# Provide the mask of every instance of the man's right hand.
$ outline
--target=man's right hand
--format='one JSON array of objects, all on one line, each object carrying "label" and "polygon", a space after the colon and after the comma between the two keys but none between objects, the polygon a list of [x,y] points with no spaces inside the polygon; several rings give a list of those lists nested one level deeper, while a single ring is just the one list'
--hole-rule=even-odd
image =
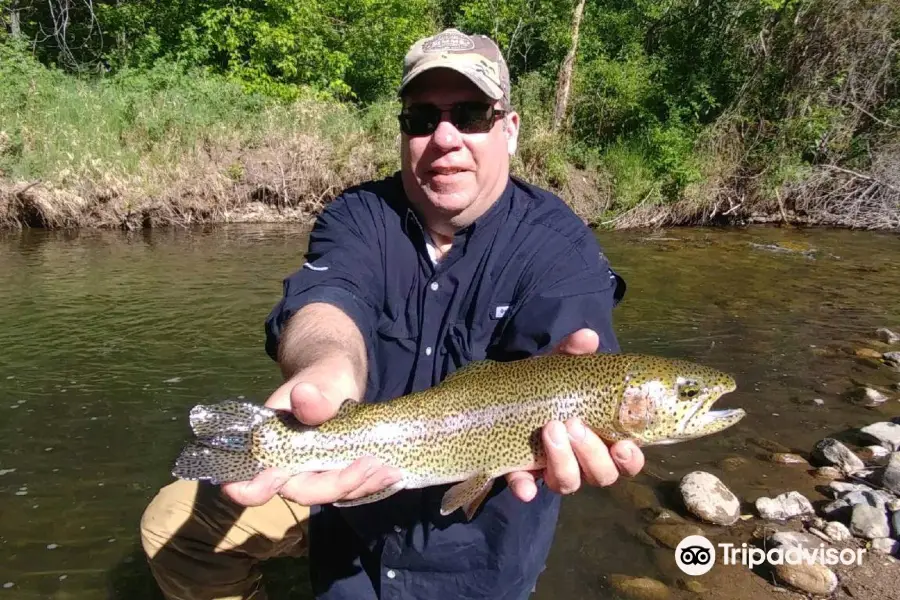
[{"label": "man's right hand", "polygon": [[[342,470],[304,473],[291,477],[281,469],[271,468],[260,473],[250,481],[221,484],[222,491],[235,502],[247,506],[256,506],[266,503],[278,494],[287,499],[305,506],[355,499],[377,492],[400,480],[402,475],[399,470],[379,464],[374,458],[363,457]],[[309,367],[289,379],[270,396],[265,405],[276,410],[290,410],[298,420],[309,425],[318,425],[333,417],[345,399],[358,399],[361,394],[353,379],[341,365],[323,362]]]}]

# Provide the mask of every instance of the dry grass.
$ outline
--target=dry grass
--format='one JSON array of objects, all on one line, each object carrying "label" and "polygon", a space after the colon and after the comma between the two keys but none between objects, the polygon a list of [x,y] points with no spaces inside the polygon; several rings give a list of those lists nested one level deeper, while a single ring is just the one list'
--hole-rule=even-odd
[{"label": "dry grass", "polygon": [[286,127],[274,113],[260,136],[262,143],[249,143],[239,134],[200,144],[170,161],[158,162],[147,156],[136,169],[83,170],[30,181],[0,180],[0,227],[78,228],[87,227],[132,229],[163,226],[188,226],[201,223],[307,221],[314,217],[333,196],[346,186],[380,175],[378,168],[384,166],[379,141],[361,129],[344,131],[337,143],[318,131],[303,132]]}]

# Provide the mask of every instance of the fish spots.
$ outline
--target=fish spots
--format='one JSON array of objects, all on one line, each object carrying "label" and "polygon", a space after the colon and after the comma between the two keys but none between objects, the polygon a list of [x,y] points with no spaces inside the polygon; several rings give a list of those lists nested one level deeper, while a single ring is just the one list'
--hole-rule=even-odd
[{"label": "fish spots", "polygon": [[[193,412],[195,431],[207,443],[186,450],[179,461],[178,476],[210,479],[232,478],[247,479],[262,466],[281,466],[295,473],[340,468],[365,455],[404,471],[404,488],[418,488],[467,480],[482,472],[496,478],[511,471],[541,467],[546,463],[541,431],[549,421],[577,418],[608,442],[629,438],[643,445],[689,439],[677,430],[677,424],[691,415],[698,404],[679,401],[678,378],[694,381],[704,390],[711,379],[729,386],[727,375],[693,364],[669,359],[626,354],[599,354],[582,356],[552,355],[507,362],[485,360],[464,366],[436,386],[385,402],[353,405],[319,426],[308,427],[291,420],[289,413],[256,411],[241,403],[232,403],[224,408],[206,407]],[[249,439],[249,450],[241,447]]]}]

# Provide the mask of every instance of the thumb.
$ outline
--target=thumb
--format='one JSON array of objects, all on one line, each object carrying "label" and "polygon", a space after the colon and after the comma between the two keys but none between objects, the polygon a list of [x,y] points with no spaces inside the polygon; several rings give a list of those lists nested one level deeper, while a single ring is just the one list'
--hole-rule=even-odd
[{"label": "thumb", "polygon": [[579,355],[595,353],[599,347],[599,335],[594,331],[587,328],[583,328],[572,333],[562,340],[552,353],[561,354],[568,354]]},{"label": "thumb", "polygon": [[290,400],[291,410],[296,418],[307,425],[316,426],[332,418],[337,412],[341,404],[333,399],[327,398],[316,384],[308,382],[299,382],[290,390]]}]

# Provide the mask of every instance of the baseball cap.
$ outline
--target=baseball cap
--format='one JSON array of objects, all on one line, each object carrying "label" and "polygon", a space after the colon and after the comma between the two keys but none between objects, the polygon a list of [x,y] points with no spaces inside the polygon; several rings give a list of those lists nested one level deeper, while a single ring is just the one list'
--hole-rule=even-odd
[{"label": "baseball cap", "polygon": [[485,35],[468,35],[454,28],[449,28],[433,36],[420,39],[411,46],[404,59],[402,80],[398,93],[402,94],[412,80],[426,71],[435,68],[447,68],[458,72],[467,77],[490,98],[502,101],[505,106],[510,106],[510,87],[508,67],[497,44]]}]

